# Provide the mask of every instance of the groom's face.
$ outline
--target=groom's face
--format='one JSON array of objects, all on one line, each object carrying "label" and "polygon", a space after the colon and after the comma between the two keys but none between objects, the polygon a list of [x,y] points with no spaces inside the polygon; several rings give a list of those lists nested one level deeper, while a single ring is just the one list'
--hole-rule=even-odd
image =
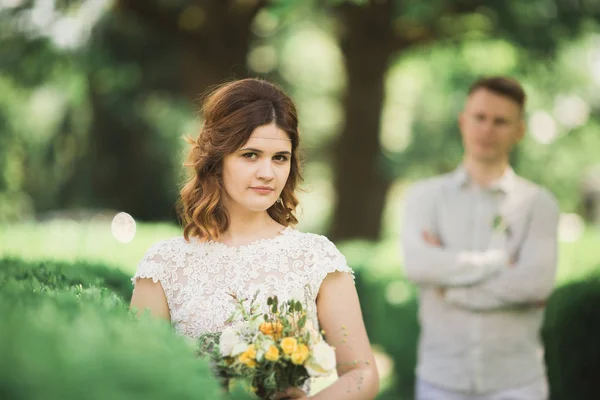
[{"label": "groom's face", "polygon": [[459,118],[459,123],[462,135],[463,143],[467,157],[471,157],[480,162],[492,163],[505,160],[512,149],[522,138],[525,130],[521,107],[514,101],[508,97],[497,94],[485,88],[481,88],[471,93],[466,102],[465,107]]}]

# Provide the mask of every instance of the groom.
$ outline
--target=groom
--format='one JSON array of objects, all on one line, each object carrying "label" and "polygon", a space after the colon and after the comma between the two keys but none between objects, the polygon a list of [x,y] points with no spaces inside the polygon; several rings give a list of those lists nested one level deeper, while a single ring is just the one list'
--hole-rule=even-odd
[{"label": "groom", "polygon": [[557,260],[557,228],[559,213],[556,200],[548,191],[516,175],[509,165],[509,154],[525,133],[524,110],[525,94],[520,84],[510,78],[495,77],[477,80],[471,87],[463,110],[458,118],[464,147],[464,161],[454,172],[415,183],[406,196],[402,244],[406,277],[420,287],[420,316],[421,333],[418,358],[416,400],[547,400],[548,392],[540,334],[545,302],[553,289]]}]

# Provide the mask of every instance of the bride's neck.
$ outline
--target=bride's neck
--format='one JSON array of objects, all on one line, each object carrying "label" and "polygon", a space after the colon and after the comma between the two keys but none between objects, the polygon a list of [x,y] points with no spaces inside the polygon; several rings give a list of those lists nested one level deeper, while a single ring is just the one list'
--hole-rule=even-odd
[{"label": "bride's neck", "polygon": [[226,244],[234,246],[242,245],[260,239],[274,237],[283,227],[271,218],[266,211],[260,212],[241,212],[233,210],[229,212],[230,221],[229,226],[219,237],[219,241]]}]

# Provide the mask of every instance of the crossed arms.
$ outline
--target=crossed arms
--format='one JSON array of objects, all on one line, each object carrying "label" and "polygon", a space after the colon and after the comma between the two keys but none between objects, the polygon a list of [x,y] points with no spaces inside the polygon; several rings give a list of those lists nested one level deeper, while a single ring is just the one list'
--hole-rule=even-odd
[{"label": "crossed arms", "polygon": [[540,190],[531,211],[531,217],[524,240],[517,257],[508,253],[506,249],[491,249],[484,251],[455,251],[443,248],[440,242],[431,232],[435,209],[435,194],[426,185],[418,185],[410,189],[405,205],[402,242],[406,277],[417,285],[441,288],[446,300],[456,306],[480,311],[538,305],[544,302],[551,293],[554,283],[557,260],[557,230],[559,210],[554,198],[545,190]]}]

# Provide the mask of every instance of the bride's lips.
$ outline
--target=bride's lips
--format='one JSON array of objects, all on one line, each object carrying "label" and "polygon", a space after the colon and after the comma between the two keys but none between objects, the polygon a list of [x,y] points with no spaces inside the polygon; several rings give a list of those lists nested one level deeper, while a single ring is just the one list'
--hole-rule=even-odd
[{"label": "bride's lips", "polygon": [[265,186],[257,186],[255,187],[249,187],[256,192],[262,194],[269,194],[273,192],[275,190],[271,187]]}]

